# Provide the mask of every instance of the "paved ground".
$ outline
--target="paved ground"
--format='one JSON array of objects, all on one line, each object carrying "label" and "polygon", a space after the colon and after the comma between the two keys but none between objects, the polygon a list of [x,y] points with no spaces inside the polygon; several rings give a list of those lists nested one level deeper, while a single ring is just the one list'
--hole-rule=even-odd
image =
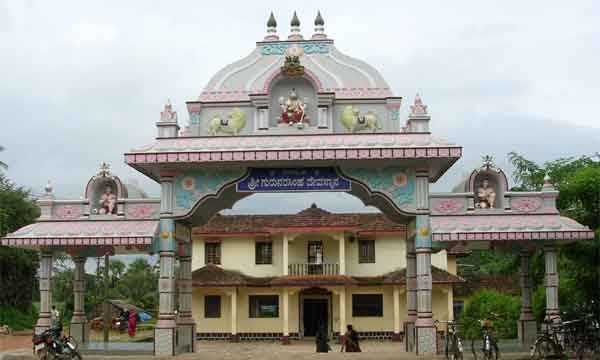
[{"label": "paved ground", "polygon": [[[202,341],[197,343],[197,352],[193,354],[184,354],[176,357],[177,359],[228,360],[265,360],[288,359],[298,360],[321,359],[375,359],[388,360],[418,359],[414,354],[402,352],[401,344],[389,342],[366,342],[361,343],[364,353],[339,353],[339,345],[331,343],[334,352],[327,354],[318,354],[314,352],[314,344],[310,342],[294,342],[290,345],[284,346],[278,343],[258,342],[251,343],[247,342],[234,343],[220,342],[208,342]],[[30,337],[19,336],[14,339],[6,339],[5,346],[12,346],[14,350],[5,355],[0,354],[0,360],[19,359],[33,359],[30,344]],[[126,356],[86,355],[84,359],[118,359],[137,360],[148,359],[148,355]],[[527,358],[526,354],[520,353],[513,353],[502,356],[502,360],[518,360]],[[420,357],[419,359],[439,359],[443,357]],[[469,359],[466,353],[465,359]]]}]

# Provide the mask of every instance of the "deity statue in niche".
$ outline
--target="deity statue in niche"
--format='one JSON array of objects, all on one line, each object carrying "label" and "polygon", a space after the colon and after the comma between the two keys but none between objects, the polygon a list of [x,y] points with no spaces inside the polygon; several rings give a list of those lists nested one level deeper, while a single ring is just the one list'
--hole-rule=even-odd
[{"label": "deity statue in niche", "polygon": [[495,190],[491,187],[488,179],[484,179],[481,184],[481,185],[477,190],[476,195],[477,199],[476,206],[479,208],[493,208],[495,204],[496,194]]},{"label": "deity statue in niche", "polygon": [[283,97],[279,98],[279,102],[281,109],[281,114],[279,120],[279,124],[286,124],[290,126],[296,125],[298,128],[302,128],[304,125],[309,123],[307,113],[306,115],[307,104],[301,101],[295,89],[293,87],[289,92],[287,99]]},{"label": "deity statue in niche", "polygon": [[99,202],[99,214],[117,214],[117,205],[116,207],[117,198],[113,191],[111,186],[106,186],[104,192],[100,197]]}]

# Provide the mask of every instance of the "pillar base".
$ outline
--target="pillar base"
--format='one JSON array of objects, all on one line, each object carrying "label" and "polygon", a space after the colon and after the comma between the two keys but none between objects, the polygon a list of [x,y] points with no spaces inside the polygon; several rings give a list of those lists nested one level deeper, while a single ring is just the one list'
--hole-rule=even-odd
[{"label": "pillar base", "polygon": [[290,344],[290,340],[288,335],[283,335],[281,338],[281,344],[284,345],[288,345]]},{"label": "pillar base", "polygon": [[405,322],[404,325],[405,351],[408,352],[415,352],[416,350],[416,330],[414,322]]},{"label": "pillar base", "polygon": [[532,346],[536,339],[537,335],[537,325],[535,320],[531,319],[527,320],[518,320],[518,337],[520,342],[524,349],[527,349]]},{"label": "pillar base", "polygon": [[87,323],[78,321],[73,323],[73,319],[70,324],[69,331],[69,335],[73,337],[77,342],[81,344],[82,343],[87,342],[88,338],[86,331],[86,324]]},{"label": "pillar base", "polygon": [[403,339],[402,333],[398,332],[394,332],[392,335],[392,342],[402,342],[402,337]]},{"label": "pillar base", "polygon": [[416,342],[416,351],[417,355],[431,355],[437,353],[437,335],[435,327],[417,327],[416,330],[417,337]]},{"label": "pillar base", "polygon": [[186,353],[191,353],[195,352],[195,340],[196,328],[195,323],[186,323],[182,324],[178,323],[176,328],[177,334],[177,354]]},{"label": "pillar base", "polygon": [[50,328],[51,328],[52,322],[49,314],[46,318],[46,316],[40,316],[37,321],[34,329],[35,333],[35,334],[39,334]]},{"label": "pillar base", "polygon": [[231,342],[236,343],[240,341],[240,338],[238,334],[231,334],[229,340]]},{"label": "pillar base", "polygon": [[170,328],[162,327],[160,328],[155,328],[154,335],[154,356],[174,356],[175,354],[176,327]]}]

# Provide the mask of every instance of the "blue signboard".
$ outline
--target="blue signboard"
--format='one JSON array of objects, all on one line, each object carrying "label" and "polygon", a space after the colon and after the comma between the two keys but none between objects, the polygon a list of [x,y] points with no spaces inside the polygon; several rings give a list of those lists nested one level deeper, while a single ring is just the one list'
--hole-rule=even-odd
[{"label": "blue signboard", "polygon": [[321,191],[351,191],[351,185],[349,181],[339,176],[335,168],[331,167],[321,167],[317,168],[252,168],[247,176],[236,184],[236,188],[237,192],[298,192]]}]

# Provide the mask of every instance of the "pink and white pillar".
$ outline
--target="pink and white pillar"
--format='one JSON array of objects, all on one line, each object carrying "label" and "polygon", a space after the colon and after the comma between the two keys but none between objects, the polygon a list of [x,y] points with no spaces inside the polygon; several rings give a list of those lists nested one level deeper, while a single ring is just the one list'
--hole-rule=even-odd
[{"label": "pink and white pillar", "polygon": [[522,250],[520,254],[520,275],[521,297],[521,311],[518,323],[518,338],[525,349],[532,345],[535,340],[537,333],[537,327],[532,308],[532,282],[530,272],[530,253],[526,250]]},{"label": "pink and white pillar", "polygon": [[74,306],[73,313],[70,325],[70,335],[73,336],[78,343],[82,343],[87,341],[86,326],[87,320],[84,309],[85,293],[85,267],[86,257],[76,257],[72,259],[75,263],[75,267],[73,275],[73,286]]},{"label": "pink and white pillar", "polygon": [[559,279],[557,265],[557,249],[555,245],[548,245],[544,247],[545,265],[546,300],[546,319],[556,322],[560,322],[561,320],[560,315],[558,293]]},{"label": "pink and white pillar", "polygon": [[53,253],[42,252],[39,267],[39,278],[40,300],[40,307],[38,319],[34,330],[37,335],[48,329],[52,326],[51,314],[52,300],[52,295],[51,284],[53,261]]}]

